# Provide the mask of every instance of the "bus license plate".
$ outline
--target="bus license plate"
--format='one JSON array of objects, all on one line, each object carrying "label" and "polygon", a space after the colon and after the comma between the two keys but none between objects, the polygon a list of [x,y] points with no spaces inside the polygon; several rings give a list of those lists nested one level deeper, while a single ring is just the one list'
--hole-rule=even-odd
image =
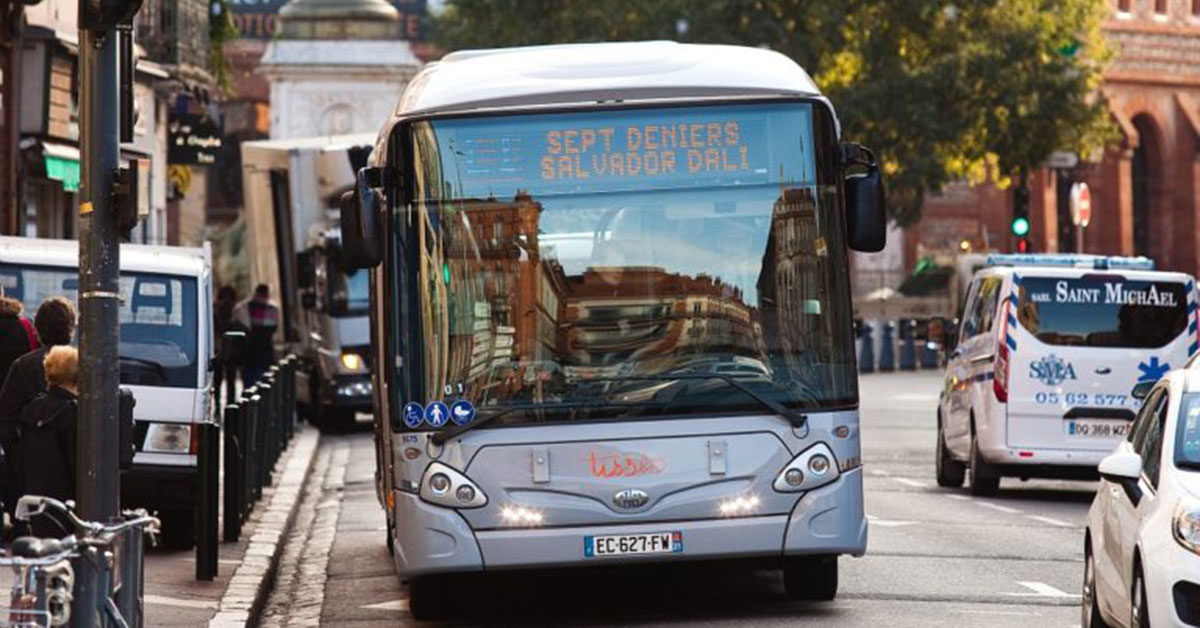
[{"label": "bus license plate", "polygon": [[1065,425],[1066,433],[1069,437],[1082,438],[1112,438],[1125,437],[1128,433],[1131,422],[1122,420],[1066,420]]},{"label": "bus license plate", "polygon": [[682,552],[682,536],[680,531],[659,533],[593,536],[584,536],[584,556],[589,557],[678,553]]}]

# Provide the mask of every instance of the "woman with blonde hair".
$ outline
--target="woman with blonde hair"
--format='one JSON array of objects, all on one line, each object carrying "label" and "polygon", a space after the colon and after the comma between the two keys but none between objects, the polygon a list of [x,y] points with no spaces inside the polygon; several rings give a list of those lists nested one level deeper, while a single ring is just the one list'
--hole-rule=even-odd
[{"label": "woman with blonde hair", "polygon": [[[78,352],[73,346],[59,345],[51,348],[46,354],[44,365],[47,389],[25,407],[20,416],[20,437],[18,463],[24,487],[24,494],[47,496],[62,500],[75,499]],[[34,535],[51,536],[61,533],[56,529],[48,530],[34,522]]]}]

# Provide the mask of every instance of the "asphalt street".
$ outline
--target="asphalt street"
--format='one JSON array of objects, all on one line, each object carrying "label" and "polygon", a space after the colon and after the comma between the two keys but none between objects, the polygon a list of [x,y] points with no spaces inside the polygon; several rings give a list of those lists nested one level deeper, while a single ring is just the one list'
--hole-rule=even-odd
[{"label": "asphalt street", "polygon": [[[861,381],[864,461],[870,540],[866,557],[841,559],[839,596],[833,603],[799,604],[783,599],[781,575],[772,571],[686,567],[558,571],[552,573],[506,574],[460,585],[462,603],[452,624],[631,626],[792,626],[801,621],[811,626],[1030,626],[1062,628],[1079,625],[1078,594],[1082,571],[1082,530],[1095,483],[1004,480],[998,497],[974,499],[963,490],[938,489],[933,479],[936,398],[940,372],[867,375]],[[325,624],[351,627],[423,625],[408,614],[406,586],[395,575],[385,544],[385,519],[373,492],[374,457],[370,433],[325,436],[302,504],[296,531],[289,540],[276,589],[267,607],[264,626]]]}]

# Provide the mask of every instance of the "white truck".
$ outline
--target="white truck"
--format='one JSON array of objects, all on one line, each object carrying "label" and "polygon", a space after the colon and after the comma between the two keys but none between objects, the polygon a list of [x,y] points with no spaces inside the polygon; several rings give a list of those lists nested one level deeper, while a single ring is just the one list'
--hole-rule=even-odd
[{"label": "white truck", "polygon": [[[195,542],[194,502],[198,476],[196,425],[211,417],[212,375],[209,366],[215,350],[213,336],[211,249],[122,244],[120,252],[120,381],[136,398],[133,467],[121,476],[121,500],[123,507],[146,507],[162,518],[164,542],[170,547],[187,549]],[[40,304],[49,297],[64,296],[78,304],[78,241],[0,236],[0,287],[5,295],[23,301],[28,316],[33,317]]]},{"label": "white truck", "polygon": [[242,162],[251,284],[267,284],[282,308],[282,321],[276,342],[304,360],[297,379],[297,399],[321,428],[340,428],[353,424],[358,413],[371,413],[372,384],[370,366],[368,312],[369,299],[367,271],[344,269],[338,223],[338,198],[353,186],[356,169],[364,167],[375,138],[370,134],[259,141],[242,143]]}]

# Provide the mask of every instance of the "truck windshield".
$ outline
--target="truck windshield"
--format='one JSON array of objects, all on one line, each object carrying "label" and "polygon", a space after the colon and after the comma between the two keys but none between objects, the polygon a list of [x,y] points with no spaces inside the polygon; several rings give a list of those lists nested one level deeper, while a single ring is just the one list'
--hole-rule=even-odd
[{"label": "truck windshield", "polygon": [[[196,278],[161,274],[121,272],[120,281],[120,328],[121,384],[195,388],[199,381],[197,340],[198,328]],[[0,286],[5,294],[23,302],[26,315],[32,319],[41,303],[50,297],[61,296],[68,298],[78,306],[78,274],[74,268],[0,264]]]},{"label": "truck windshield", "polygon": [[[791,408],[839,408],[857,403],[845,246],[831,151],[836,146],[831,125],[807,103],[662,108],[435,120],[413,126],[414,200],[410,220],[398,225],[397,242],[410,244],[395,275],[412,297],[421,327],[403,330],[414,319],[397,315],[392,332],[417,341],[396,343],[409,352],[398,363],[410,364],[408,400],[467,399],[480,408],[544,404],[559,409],[508,412],[497,424],[627,416],[763,413],[762,405],[718,380],[684,376],[711,373],[735,378],[761,395]],[[562,410],[563,403],[619,399],[618,405],[591,404],[583,411]]]},{"label": "truck windshield", "polygon": [[1021,279],[1017,317],[1023,327],[1044,343],[1055,345],[1131,348],[1156,348],[1164,346],[1182,334],[1188,322],[1186,288],[1178,281],[1155,281],[1127,280],[1118,275],[1097,273],[1074,278],[1054,277],[1025,277]]}]

